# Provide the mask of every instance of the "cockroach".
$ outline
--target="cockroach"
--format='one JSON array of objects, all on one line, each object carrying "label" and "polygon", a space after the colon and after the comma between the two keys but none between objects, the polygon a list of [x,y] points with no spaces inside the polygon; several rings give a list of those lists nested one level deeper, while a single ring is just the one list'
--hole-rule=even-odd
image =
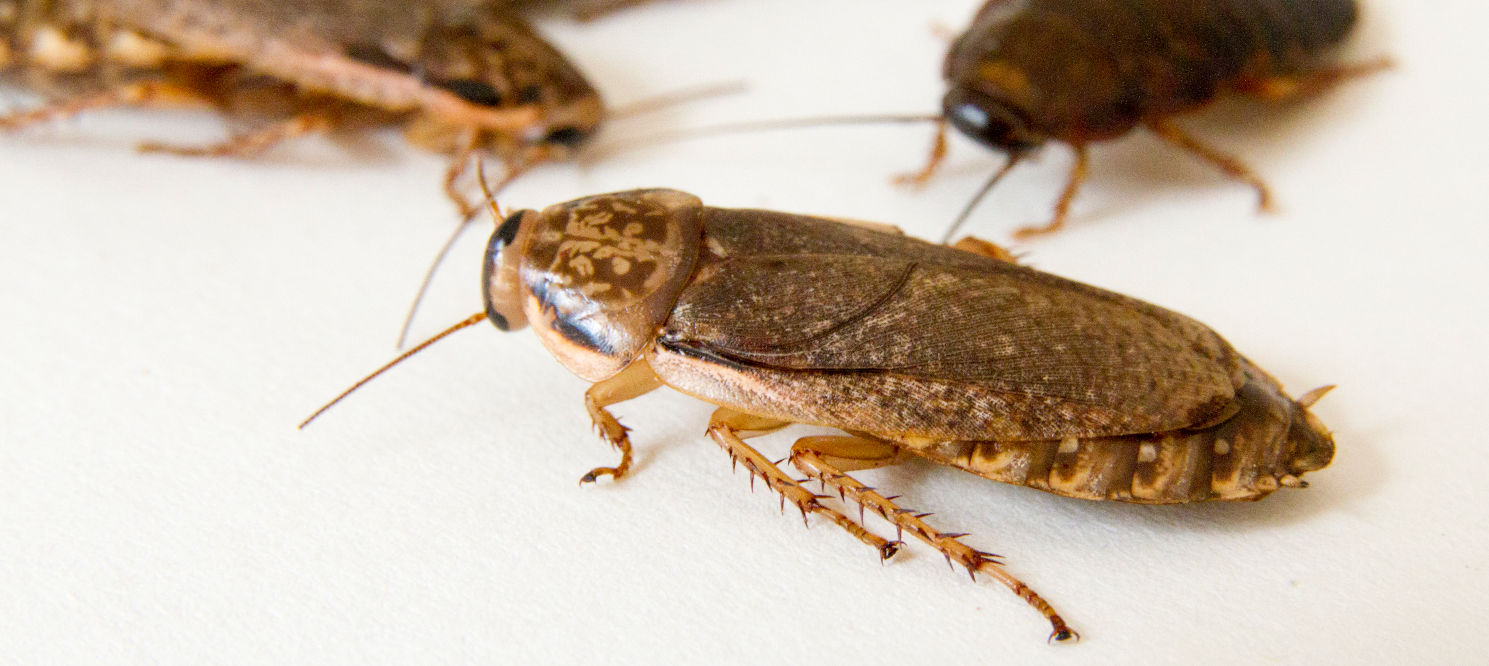
[{"label": "cockroach", "polygon": [[1141,124],[1166,142],[1195,155],[1256,189],[1261,210],[1271,209],[1273,199],[1264,181],[1242,162],[1194,138],[1174,123],[1173,117],[1206,105],[1224,91],[1235,91],[1275,102],[1315,94],[1345,79],[1390,66],[1387,59],[1351,65],[1328,64],[1328,53],[1350,33],[1358,14],[1355,0],[989,0],[977,13],[970,27],[954,41],[945,59],[943,75],[950,86],[942,101],[943,115],[928,166],[905,180],[924,182],[946,154],[945,131],[948,124],[981,144],[1010,154],[1010,160],[983,189],[978,198],[1025,155],[1051,140],[1071,146],[1076,156],[1049,224],[1019,230],[1021,236],[1054,231],[1062,226],[1088,170],[1087,144],[1120,137]]},{"label": "cockroach", "polygon": [[593,469],[580,482],[626,475],[633,459],[628,433],[606,407],[667,386],[718,406],[706,432],[731,458],[801,511],[828,519],[888,559],[903,545],[872,533],[746,443],[744,439],[795,424],[829,426],[848,434],[799,438],[788,456],[795,467],[845,502],[856,503],[976,574],[984,572],[1010,588],[1050,621],[1053,641],[1077,636],[1048,602],[1004,569],[999,557],[962,543],[963,534],[943,532],[884,494],[855,480],[848,472],[925,459],[991,479],[1076,498],[1152,504],[1259,499],[1282,487],[1303,487],[1302,474],[1327,466],[1333,455],[1332,435],[1308,409],[1329,387],[1294,398],[1211,329],[1187,317],[1144,302],[1018,265],[996,246],[969,238],[951,247],[919,241],[890,227],[767,211],[707,207],[693,194],[651,188],[594,196],[506,216],[489,239],[483,267],[484,310],[412,349],[357,384],[307,419],[302,427],[372,378],[452,332],[487,320],[504,332],[530,326],[558,362],[590,383],[584,405],[602,437],[620,452],[618,465]]},{"label": "cockroach", "polygon": [[254,154],[286,139],[351,121],[402,122],[410,139],[424,147],[454,155],[444,183],[452,199],[465,206],[455,184],[475,150],[491,151],[516,168],[567,156],[595,131],[604,114],[600,96],[564,56],[535,33],[505,2],[490,0],[303,0],[0,0],[0,70],[40,89],[61,94],[55,102],[0,116],[0,128],[17,128],[100,107],[186,101],[233,110],[271,96],[289,108],[282,120],[215,145],[200,147],[145,146],[149,149],[196,155],[241,156]]}]

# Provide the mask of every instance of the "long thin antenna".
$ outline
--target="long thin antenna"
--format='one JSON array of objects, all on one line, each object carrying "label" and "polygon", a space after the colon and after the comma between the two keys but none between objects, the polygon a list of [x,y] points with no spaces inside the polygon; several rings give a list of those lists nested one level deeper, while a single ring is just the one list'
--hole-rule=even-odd
[{"label": "long thin antenna", "polygon": [[375,378],[408,358],[458,330],[472,326],[486,319],[486,314],[484,312],[475,314],[448,328],[406,352],[402,353],[396,358],[357,382],[319,409],[298,425],[299,430],[305,428],[308,424],[355,391]]},{"label": "long thin antenna", "polygon": [[749,88],[748,81],[736,80],[698,85],[662,93],[653,97],[641,99],[613,109],[607,114],[610,120],[627,119],[687,103],[746,92]]},{"label": "long thin antenna", "polygon": [[878,114],[880,115],[824,116],[741,122],[628,137],[610,143],[591,147],[583,156],[584,161],[591,162],[610,154],[628,149],[730,134],[798,128],[851,125],[901,123],[926,123],[941,122],[941,114]]},{"label": "long thin antenna", "polygon": [[[415,315],[427,293],[435,274],[457,241],[483,209],[477,205],[457,226],[446,240],[425,272],[400,328],[395,349],[401,349],[405,344]],[[526,170],[526,165],[519,165],[510,169],[493,188],[487,184],[484,169],[484,160],[476,156],[477,177],[485,195],[485,203],[490,203],[490,209],[495,215],[494,222],[500,224],[502,217],[495,203],[495,192],[499,192]]]},{"label": "long thin antenna", "polygon": [[1016,165],[1022,160],[1025,153],[1021,152],[1013,152],[1004,166],[986,181],[973,198],[967,203],[948,229],[940,242],[944,244],[948,243],[955,233],[975,209],[980,202],[1003,177]]}]

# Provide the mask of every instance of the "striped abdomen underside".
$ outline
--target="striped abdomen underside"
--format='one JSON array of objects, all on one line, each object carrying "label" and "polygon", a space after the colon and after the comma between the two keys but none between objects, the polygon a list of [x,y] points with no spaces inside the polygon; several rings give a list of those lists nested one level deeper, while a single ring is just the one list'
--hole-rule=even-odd
[{"label": "striped abdomen underside", "polygon": [[1247,362],[1247,382],[1237,393],[1233,415],[1202,428],[1147,435],[1020,442],[947,442],[913,450],[916,454],[1001,482],[1022,485],[1076,498],[1160,504],[1213,500],[1257,500],[1281,487],[1299,487],[1301,474],[1327,466],[1334,452],[1331,436],[1303,406],[1285,396],[1275,381]]}]

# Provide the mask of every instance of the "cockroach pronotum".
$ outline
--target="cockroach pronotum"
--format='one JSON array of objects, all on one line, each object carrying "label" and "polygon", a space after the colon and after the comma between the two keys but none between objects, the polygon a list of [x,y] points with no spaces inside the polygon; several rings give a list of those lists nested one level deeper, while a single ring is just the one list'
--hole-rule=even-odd
[{"label": "cockroach pronotum", "polygon": [[849,434],[797,439],[789,459],[808,478],[889,522],[975,574],[984,572],[1010,588],[1051,622],[1053,641],[1077,636],[1048,602],[1005,570],[997,556],[975,549],[847,473],[922,458],[991,479],[1076,498],[1155,504],[1259,499],[1282,487],[1303,487],[1302,474],[1327,466],[1335,451],[1330,433],[1308,409],[1329,387],[1291,399],[1274,380],[1210,329],[1189,318],[1137,300],[1015,264],[996,246],[969,238],[952,247],[915,240],[889,228],[777,212],[706,207],[693,194],[654,188],[595,196],[507,216],[489,239],[483,271],[484,310],[405,353],[316,412],[301,427],[371,378],[454,331],[486,320],[505,332],[531,325],[544,345],[565,367],[594,385],[585,393],[585,406],[603,438],[621,452],[618,465],[593,469],[581,481],[626,475],[633,457],[627,430],[605,408],[666,385],[716,405],[707,433],[728,455],[801,511],[831,520],[887,559],[903,545],[872,533],[766,459],[743,439],[794,424],[829,426]]},{"label": "cockroach pronotum", "polygon": [[1256,189],[1262,210],[1272,207],[1268,187],[1245,164],[1189,135],[1173,122],[1174,116],[1201,107],[1228,89],[1275,102],[1317,93],[1345,79],[1389,66],[1387,59],[1350,65],[1328,64],[1327,53],[1349,34],[1357,18],[1356,0],[990,0],[978,11],[970,27],[951,44],[942,72],[950,87],[943,100],[943,115],[929,164],[906,180],[925,181],[944,156],[947,123],[986,146],[1009,153],[1011,159],[984,187],[978,198],[1026,154],[1051,140],[1071,146],[1076,157],[1049,224],[1019,230],[1021,236],[1060,229],[1088,170],[1087,144],[1115,138],[1142,124],[1165,141],[1195,155]]},{"label": "cockroach pronotum", "polygon": [[502,2],[495,0],[304,0],[0,0],[0,70],[38,89],[56,93],[56,102],[0,116],[0,129],[21,127],[100,107],[185,101],[233,109],[275,98],[275,106],[288,107],[280,121],[205,148],[150,145],[148,149],[200,155],[250,155],[291,137],[324,129],[341,122],[403,121],[411,141],[431,149],[454,154],[444,184],[451,197],[463,206],[464,199],[454,186],[474,150],[492,151],[516,168],[567,155],[594,132],[604,113],[600,97],[578,70]]}]

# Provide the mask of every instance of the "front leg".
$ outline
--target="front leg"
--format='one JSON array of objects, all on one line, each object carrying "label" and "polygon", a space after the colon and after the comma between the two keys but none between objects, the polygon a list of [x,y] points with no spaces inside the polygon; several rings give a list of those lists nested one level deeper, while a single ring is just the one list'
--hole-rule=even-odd
[{"label": "front leg", "polygon": [[620,463],[614,467],[598,467],[585,474],[580,480],[581,484],[594,483],[600,476],[607,475],[617,479],[626,474],[632,464],[632,448],[627,435],[628,429],[604,408],[611,405],[638,397],[662,386],[662,382],[655,374],[645,360],[638,359],[619,373],[593,385],[585,392],[585,405],[593,423],[603,439],[619,450],[622,456]]}]

